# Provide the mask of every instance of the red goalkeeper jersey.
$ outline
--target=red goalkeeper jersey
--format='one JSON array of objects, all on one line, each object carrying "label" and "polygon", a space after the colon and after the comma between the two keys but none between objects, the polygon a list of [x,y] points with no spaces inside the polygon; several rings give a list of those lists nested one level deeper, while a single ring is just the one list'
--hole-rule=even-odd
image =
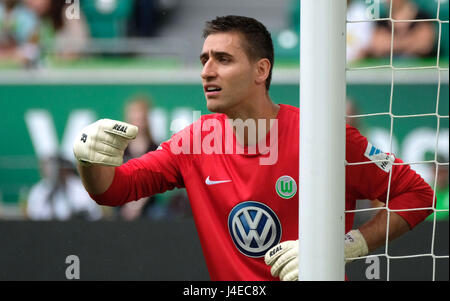
[{"label": "red goalkeeper jersey", "polygon": [[[178,187],[186,187],[207,266],[212,280],[276,280],[270,273],[270,268],[264,264],[264,255],[267,250],[282,241],[298,239],[299,109],[288,105],[280,105],[277,121],[278,130],[277,159],[273,164],[261,165],[261,158],[268,158],[270,154],[245,148],[243,153],[207,154],[197,149],[193,142],[180,153],[180,148],[171,148],[171,143],[180,146],[188,140],[218,144],[216,150],[224,150],[227,142],[226,129],[231,127],[224,114],[206,115],[162,144],[159,149],[132,160],[115,169],[115,177],[109,189],[101,195],[91,195],[99,204],[115,206]],[[346,159],[348,163],[365,162],[370,164],[347,165],[346,170],[346,210],[355,209],[357,199],[376,199],[386,202],[390,172],[392,173],[389,194],[389,209],[399,209],[431,207],[433,194],[428,184],[407,165],[397,165],[401,160],[383,152],[373,146],[354,128],[346,125]],[[431,214],[429,209],[397,212],[413,227]],[[204,124],[217,124],[223,141],[210,139],[211,127],[205,131]],[[354,214],[346,214],[345,231],[352,229]],[[266,139],[272,136],[273,126]],[[386,160],[383,162],[370,163],[370,161]],[[237,141],[233,134],[231,140]]]}]

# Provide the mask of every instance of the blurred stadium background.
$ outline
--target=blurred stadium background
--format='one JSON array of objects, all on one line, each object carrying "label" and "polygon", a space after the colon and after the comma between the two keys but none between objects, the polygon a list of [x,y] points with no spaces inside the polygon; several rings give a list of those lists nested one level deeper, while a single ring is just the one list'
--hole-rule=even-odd
[{"label": "blurred stadium background", "polygon": [[[72,141],[75,133],[83,126],[99,118],[126,120],[127,105],[134,100],[146,100],[149,104],[147,115],[152,139],[158,144],[192,121],[194,110],[207,114],[200,78],[201,67],[198,58],[202,45],[201,34],[204,22],[220,15],[234,14],[255,17],[267,26],[273,37],[276,55],[271,96],[274,101],[299,106],[299,0],[85,0],[75,1],[53,0],[0,0],[0,116],[3,132],[0,142],[0,242],[16,242],[7,244],[0,255],[0,279],[60,279],[64,277],[63,259],[55,259],[50,255],[53,248],[60,257],[72,251],[87,256],[94,267],[88,274],[93,279],[157,279],[145,267],[156,262],[142,259],[155,241],[163,243],[164,233],[178,240],[170,244],[185,247],[192,240],[193,245],[185,251],[199,263],[203,260],[191,219],[184,191],[171,191],[147,201],[145,208],[106,209],[90,214],[81,211],[95,210],[87,206],[62,216],[30,213],[30,197],[36,184],[47,178],[48,196],[55,192],[59,169],[73,169]],[[392,151],[407,162],[423,162],[413,166],[436,190],[439,209],[448,209],[449,114],[448,65],[449,48],[448,33],[449,0],[409,0],[417,6],[433,30],[432,46],[427,53],[418,55],[395,53],[391,60],[391,55],[360,55],[369,44],[377,22],[352,23],[348,29],[348,115],[365,116],[348,119],[379,148],[389,151],[392,119]],[[448,211],[437,213],[438,227],[434,229],[432,217],[418,231],[433,241],[435,254],[448,255]],[[430,241],[418,244],[414,236],[406,236],[393,250],[430,254]],[[194,270],[185,263],[183,273],[178,273],[175,280],[208,279],[204,263]],[[105,240],[117,242],[107,246],[119,250],[99,263],[86,248],[90,244],[96,253],[106,255],[107,248],[94,238],[104,236]],[[409,277],[413,279],[431,279],[434,258],[427,258],[417,264],[417,270],[426,269],[426,273]],[[134,261],[123,267],[111,268],[111,262],[134,247]],[[353,0],[348,5],[360,16],[375,1]],[[398,263],[399,275],[390,278],[407,278],[411,262]],[[347,272],[355,279],[364,279],[364,262],[358,267]],[[448,259],[438,271],[438,280],[448,279]],[[97,231],[79,220],[99,220]],[[388,3],[382,0],[380,4],[380,17],[386,17]],[[362,212],[357,214],[356,222],[362,223],[372,213]],[[173,279],[170,267],[159,279]],[[420,115],[413,118],[390,118],[391,116]],[[370,207],[370,201],[361,200],[361,208]],[[160,229],[161,233],[149,232],[152,227]],[[73,220],[61,224],[54,220]],[[24,252],[31,248],[37,249],[34,253]],[[143,243],[136,246],[136,236]],[[58,162],[56,167],[47,162]],[[190,233],[179,233],[179,228]],[[112,224],[101,221],[117,221]]]}]

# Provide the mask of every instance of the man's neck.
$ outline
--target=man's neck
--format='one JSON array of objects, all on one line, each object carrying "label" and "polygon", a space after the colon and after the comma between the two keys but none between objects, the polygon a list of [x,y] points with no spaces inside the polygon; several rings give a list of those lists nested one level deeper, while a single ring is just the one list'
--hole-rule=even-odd
[{"label": "man's neck", "polygon": [[[271,120],[276,119],[281,106],[272,102],[267,92],[264,97],[254,102],[247,102],[248,106],[242,106],[237,110],[228,114],[227,117],[232,120],[240,119],[245,123],[246,121],[250,122],[256,126],[254,133],[249,132],[249,129],[246,127],[244,132],[240,131],[234,127],[232,128],[237,140],[244,146],[255,145],[259,140],[263,139],[270,130],[271,126]],[[258,137],[259,127],[264,120],[265,124],[265,128],[264,137]]]}]

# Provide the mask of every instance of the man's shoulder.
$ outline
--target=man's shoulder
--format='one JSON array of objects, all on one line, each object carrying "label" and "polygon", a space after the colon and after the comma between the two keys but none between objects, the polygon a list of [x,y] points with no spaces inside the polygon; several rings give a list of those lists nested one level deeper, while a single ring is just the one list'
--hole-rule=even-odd
[{"label": "man's shoulder", "polygon": [[286,110],[285,111],[293,114],[297,114],[298,115],[300,110],[298,109],[300,108],[291,105],[285,104],[280,104],[280,109]]},{"label": "man's shoulder", "polygon": [[299,116],[300,111],[298,107],[293,106],[285,104],[278,104],[280,105],[280,109],[277,118],[279,121],[286,125],[297,125],[299,121],[300,115]]},{"label": "man's shoulder", "polygon": [[346,123],[346,136],[347,142],[358,141],[365,139],[365,137],[361,135],[360,131],[357,128]]}]

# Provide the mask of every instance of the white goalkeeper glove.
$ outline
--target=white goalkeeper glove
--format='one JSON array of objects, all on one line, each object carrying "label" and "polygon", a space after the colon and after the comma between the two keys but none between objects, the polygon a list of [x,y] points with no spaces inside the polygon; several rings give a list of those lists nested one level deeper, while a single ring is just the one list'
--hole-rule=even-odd
[{"label": "white goalkeeper glove", "polygon": [[135,126],[124,122],[108,119],[101,119],[89,125],[83,129],[75,139],[73,147],[73,151],[76,158],[81,164],[89,164],[91,163],[112,166],[118,166],[122,164],[123,160],[123,154],[129,142],[136,137],[139,129]]},{"label": "white goalkeeper glove", "polygon": [[[286,241],[279,244],[270,249],[265,255],[265,263],[271,267],[271,273],[273,277],[278,277],[283,281],[294,281],[298,280],[298,247],[299,243],[298,240],[289,240],[291,241]],[[352,230],[346,234],[344,242],[345,247],[344,251],[347,264],[352,261],[350,258],[356,258],[368,254],[368,247],[366,242],[359,230]]]}]

